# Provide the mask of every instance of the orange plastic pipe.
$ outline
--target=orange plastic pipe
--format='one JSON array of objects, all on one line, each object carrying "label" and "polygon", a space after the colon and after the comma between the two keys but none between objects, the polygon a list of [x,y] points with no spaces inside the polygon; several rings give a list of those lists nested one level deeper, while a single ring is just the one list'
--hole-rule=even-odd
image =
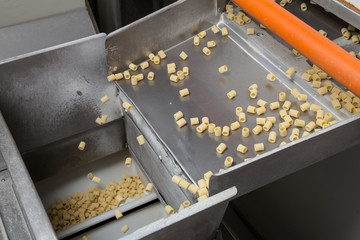
[{"label": "orange plastic pipe", "polygon": [[232,0],[236,4],[246,12],[257,20],[312,62],[323,70],[351,91],[360,97],[360,61],[328,39],[287,11],[281,7],[272,0]]}]

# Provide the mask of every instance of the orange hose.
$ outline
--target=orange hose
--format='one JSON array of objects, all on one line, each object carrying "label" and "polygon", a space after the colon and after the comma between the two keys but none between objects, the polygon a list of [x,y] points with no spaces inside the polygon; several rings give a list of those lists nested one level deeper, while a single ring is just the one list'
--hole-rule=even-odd
[{"label": "orange hose", "polygon": [[360,62],[357,58],[352,56],[347,52],[309,26],[287,11],[277,4],[272,0],[233,0],[238,6],[261,23],[308,59],[350,90],[357,95],[360,96]]}]

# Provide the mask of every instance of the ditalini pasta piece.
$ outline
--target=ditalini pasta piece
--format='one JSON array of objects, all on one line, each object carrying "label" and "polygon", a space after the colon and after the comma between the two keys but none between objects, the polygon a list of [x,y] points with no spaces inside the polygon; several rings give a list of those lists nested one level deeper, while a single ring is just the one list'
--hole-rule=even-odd
[{"label": "ditalini pasta piece", "polygon": [[257,84],[253,84],[249,86],[249,91],[257,90],[258,89],[258,85]]},{"label": "ditalini pasta piece", "polygon": [[130,79],[131,77],[131,76],[128,70],[124,71],[124,75],[123,73],[125,79]]},{"label": "ditalini pasta piece", "polygon": [[318,112],[316,111],[321,110],[321,106],[313,104],[310,105],[310,110],[313,111]]},{"label": "ditalini pasta piece", "polygon": [[253,99],[257,97],[258,92],[255,88],[254,90],[250,91],[250,98],[254,98]]},{"label": "ditalini pasta piece", "polygon": [[179,128],[181,128],[187,124],[186,120],[183,118],[180,119],[176,122]]},{"label": "ditalini pasta piece", "polygon": [[213,123],[210,123],[208,126],[208,132],[210,133],[214,133],[215,131],[215,127],[217,126]]},{"label": "ditalini pasta piece", "polygon": [[227,167],[231,167],[233,163],[233,158],[230,156],[226,157],[226,158],[224,162],[224,166]]},{"label": "ditalini pasta piece", "polygon": [[152,53],[151,52],[148,56],[150,61],[154,62],[152,61],[154,61],[155,55]]},{"label": "ditalini pasta piece", "polygon": [[78,149],[81,150],[81,151],[85,149],[86,143],[83,141],[81,141],[78,146]]},{"label": "ditalini pasta piece", "polygon": [[210,179],[210,178],[213,174],[213,172],[211,171],[209,171],[204,174],[204,179],[206,180]]},{"label": "ditalini pasta piece", "polygon": [[311,132],[316,126],[315,122],[312,121],[308,123],[305,127],[305,129],[309,132]]},{"label": "ditalini pasta piece", "polygon": [[275,131],[271,131],[269,134],[268,141],[271,143],[275,143],[276,141],[277,135]]},{"label": "ditalini pasta piece", "polygon": [[281,142],[279,146],[283,146],[287,144],[286,143],[284,140],[283,142]]},{"label": "ditalini pasta piece", "polygon": [[249,17],[245,16],[244,15],[243,20],[246,22],[244,23],[248,23],[247,24],[251,22],[251,19]]},{"label": "ditalini pasta piece", "polygon": [[178,120],[184,116],[182,112],[180,111],[177,112],[173,115],[175,120]]},{"label": "ditalini pasta piece", "polygon": [[264,150],[264,144],[262,143],[256,143],[258,144],[254,144],[254,148],[255,152],[265,151]]},{"label": "ditalini pasta piece", "polygon": [[142,63],[141,62],[140,67],[143,69],[145,69],[149,67],[149,63],[146,61]]},{"label": "ditalini pasta piece", "polygon": [[321,77],[316,73],[312,74],[312,77],[313,81],[317,82],[321,81]]},{"label": "ditalini pasta piece", "polygon": [[295,122],[294,123],[296,127],[304,127],[305,125],[305,121],[300,119],[295,119]]},{"label": "ditalini pasta piece", "polygon": [[292,67],[290,67],[285,73],[285,74],[288,78],[292,78],[290,77],[295,73],[295,69]]},{"label": "ditalini pasta piece", "polygon": [[322,110],[318,110],[316,113],[316,119],[323,119],[325,112]]},{"label": "ditalini pasta piece", "polygon": [[327,87],[325,86],[326,87],[322,87],[318,89],[318,93],[321,95],[325,95],[328,91]]},{"label": "ditalini pasta piece", "polygon": [[105,96],[100,99],[102,103],[107,103],[105,102],[109,101],[109,97],[107,96]]},{"label": "ditalini pasta piece", "polygon": [[154,64],[158,64],[156,65],[160,64],[160,57],[159,56],[155,56],[154,60]]},{"label": "ditalini pasta piece", "polygon": [[179,77],[177,75],[173,74],[170,76],[170,81],[174,82],[178,82],[179,81]]},{"label": "ditalini pasta piece", "polygon": [[333,100],[337,99],[335,100],[341,100],[340,96],[335,92],[333,92],[330,96],[331,99]]},{"label": "ditalini pasta piece", "polygon": [[127,157],[125,161],[125,165],[126,167],[130,167],[132,164],[132,158],[128,157]]},{"label": "ditalini pasta piece", "polygon": [[94,177],[90,180],[93,182],[97,184],[99,184],[101,180],[102,179],[96,176],[92,176]]},{"label": "ditalini pasta piece", "polygon": [[202,117],[202,123],[206,124],[208,126],[210,122],[209,123],[209,118],[207,117]]},{"label": "ditalini pasta piece", "polygon": [[87,175],[88,179],[92,180],[94,176],[93,173],[89,172],[91,173],[87,173],[89,174]]},{"label": "ditalini pasta piece", "polygon": [[351,113],[354,112],[355,108],[353,104],[351,103],[348,103],[344,104],[345,109]]},{"label": "ditalini pasta piece", "polygon": [[231,131],[234,131],[240,128],[240,123],[237,121],[234,122],[230,124]]},{"label": "ditalini pasta piece", "polygon": [[280,116],[283,120],[287,114],[286,110],[283,109],[279,111]]},{"label": "ditalini pasta piece", "polygon": [[292,49],[292,53],[296,56],[300,56],[301,55],[300,52],[299,53],[296,49]]},{"label": "ditalini pasta piece", "polygon": [[182,60],[186,60],[188,57],[188,55],[183,51],[182,51],[179,56]]},{"label": "ditalini pasta piece", "polygon": [[301,77],[303,77],[301,78],[307,81],[311,81],[312,79],[312,75],[305,72],[306,73],[303,73]]},{"label": "ditalini pasta piece", "polygon": [[138,144],[141,145],[142,145],[146,142],[144,137],[145,136],[141,135],[137,137]]},{"label": "ditalini pasta piece", "polygon": [[280,106],[279,102],[278,101],[270,103],[270,108],[271,110],[275,110],[279,108]]},{"label": "ditalini pasta piece", "polygon": [[285,110],[289,110],[291,106],[291,102],[287,100],[286,100],[283,105],[282,108]]},{"label": "ditalini pasta piece", "polygon": [[235,16],[232,12],[229,12],[227,15],[227,16],[230,20],[234,20]]},{"label": "ditalini pasta piece", "polygon": [[293,123],[293,119],[288,115],[287,114],[284,118],[284,121],[287,122],[291,125]]},{"label": "ditalini pasta piece", "polygon": [[132,75],[134,76],[131,76],[131,84],[134,86],[138,84],[138,80],[136,75]]},{"label": "ditalini pasta piece", "polygon": [[250,113],[256,113],[256,107],[249,105],[247,108],[247,112]]},{"label": "ditalini pasta piece", "polygon": [[200,179],[198,182],[199,189],[204,188],[206,188],[207,187],[206,182],[204,179]]},{"label": "ditalini pasta piece", "polygon": [[300,112],[296,110],[292,109],[289,110],[289,115],[292,117],[298,118],[300,116]]},{"label": "ditalini pasta piece", "polygon": [[256,126],[252,129],[252,132],[256,135],[260,134],[263,129],[261,126],[258,125]]},{"label": "ditalini pasta piece", "polygon": [[189,91],[188,88],[184,88],[186,89],[179,90],[179,93],[181,97],[185,97],[185,96],[189,95]]},{"label": "ditalini pasta piece", "polygon": [[301,11],[307,11],[307,7],[306,3],[301,3],[300,8],[301,6]]},{"label": "ditalini pasta piece", "polygon": [[[199,187],[195,186],[197,185],[191,184],[188,188],[188,190],[194,194],[194,195],[198,194]],[[206,186],[206,183],[205,184]]]},{"label": "ditalini pasta piece", "polygon": [[301,93],[295,88],[293,89],[292,89],[290,93],[292,94],[294,98],[298,98],[298,95]]},{"label": "ditalini pasta piece", "polygon": [[198,202],[200,202],[208,198],[208,196],[206,195],[204,195],[198,198],[197,199]]},{"label": "ditalini pasta piece", "polygon": [[165,208],[166,213],[169,215],[170,215],[174,214],[174,210],[170,205],[166,205]]},{"label": "ditalini pasta piece", "polygon": [[198,34],[198,35],[200,38],[204,38],[206,35],[206,31],[203,31]]},{"label": "ditalini pasta piece", "polygon": [[108,116],[109,115],[102,115],[101,120],[102,124],[105,124],[107,122]]},{"label": "ditalini pasta piece", "polygon": [[166,55],[164,51],[162,50],[161,49],[158,53],[158,54],[161,59],[165,59],[166,57]]},{"label": "ditalini pasta piece", "polygon": [[200,38],[197,36],[195,36],[193,42],[194,45],[197,46],[200,44]]},{"label": "ditalini pasta piece", "polygon": [[304,131],[301,137],[306,137],[304,136],[310,135],[310,133],[306,131]]},{"label": "ditalini pasta piece", "polygon": [[122,232],[126,233],[129,229],[128,225],[124,225],[121,229]]},{"label": "ditalini pasta piece", "polygon": [[263,127],[263,128],[265,131],[269,131],[272,127],[273,125],[270,121],[266,121],[266,122]]},{"label": "ditalini pasta piece", "polygon": [[256,111],[257,115],[261,115],[265,113],[266,112],[266,108],[262,106],[263,107],[256,108]]},{"label": "ditalini pasta piece", "polygon": [[190,118],[191,125],[198,125],[199,123],[199,118],[197,117],[193,117],[195,118]]},{"label": "ditalini pasta piece", "polygon": [[219,67],[219,69],[218,69],[220,73],[222,73],[227,72],[228,68],[227,69],[227,65],[222,65],[224,66]]},{"label": "ditalini pasta piece", "polygon": [[176,175],[175,174],[172,178],[172,182],[178,185],[181,180],[182,180],[181,177],[180,177]]},{"label": "ditalini pasta piece", "polygon": [[223,36],[227,36],[228,35],[228,31],[226,27],[224,27],[221,29],[222,35]]},{"label": "ditalini pasta piece", "polygon": [[107,80],[110,82],[114,81],[115,79],[116,81],[116,76],[114,74],[110,74],[112,75],[107,76]]},{"label": "ditalini pasta piece", "polygon": [[220,31],[216,25],[213,25],[211,28],[212,32],[215,34],[219,32]]},{"label": "ditalini pasta piece", "polygon": [[246,114],[244,112],[240,112],[242,113],[239,113],[239,122],[246,122]]},{"label": "ditalini pasta piece", "polygon": [[307,95],[305,94],[299,94],[297,98],[298,98],[299,101],[305,101],[303,102],[307,101]]},{"label": "ditalini pasta piece", "polygon": [[137,70],[137,66],[135,64],[131,63],[130,63],[128,67],[129,67],[129,69],[133,70],[131,71],[136,71]]},{"label": "ditalini pasta piece", "polygon": [[279,127],[283,127],[287,129],[288,128],[290,127],[290,123],[286,121],[281,123],[280,122]]},{"label": "ditalini pasta piece", "polygon": [[151,81],[154,80],[154,76],[155,76],[154,72],[149,72],[147,76],[147,79]]},{"label": "ditalini pasta piece", "polygon": [[284,137],[287,136],[287,131],[285,127],[281,126],[280,125],[279,130],[280,136]]},{"label": "ditalini pasta piece", "polygon": [[249,129],[246,127],[245,126],[242,130],[242,136],[244,137],[248,137],[249,135]]},{"label": "ditalini pasta piece", "polygon": [[231,91],[227,93],[227,95],[228,99],[233,99],[236,95],[236,91],[235,90],[231,90]]},{"label": "ditalini pasta piece", "polygon": [[214,47],[216,46],[216,42],[214,41],[208,41],[207,44],[208,49],[209,48]]},{"label": "ditalini pasta piece", "polygon": [[279,4],[279,5],[283,7],[289,2],[286,0],[281,0]]},{"label": "ditalini pasta piece", "polygon": [[237,151],[244,154],[247,152],[247,147],[241,144],[240,143],[237,147]]},{"label": "ditalini pasta piece", "polygon": [[326,123],[323,119],[317,119],[316,121],[316,125],[321,126],[319,127],[323,127]]},{"label": "ditalini pasta piece", "polygon": [[[236,116],[239,116],[240,113],[244,111],[243,110],[242,107],[236,107]],[[359,101],[359,103],[360,103],[360,102]]]},{"label": "ditalini pasta piece", "polygon": [[256,124],[259,125],[264,125],[266,121],[266,118],[256,118]]},{"label": "ditalini pasta piece", "polygon": [[247,28],[247,35],[254,35],[255,33],[255,29],[253,28]]},{"label": "ditalini pasta piece", "polygon": [[306,102],[300,105],[300,107],[301,111],[305,112],[306,111],[310,108],[310,103],[308,102]]},{"label": "ditalini pasta piece", "polygon": [[293,128],[292,130],[292,134],[290,135],[294,135],[299,136],[300,132],[301,131],[297,128]]},{"label": "ditalini pasta piece", "polygon": [[341,108],[341,104],[340,104],[339,100],[335,99],[333,101],[332,99],[332,104],[335,109],[340,109]]},{"label": "ditalini pasta piece", "polygon": [[84,236],[83,235],[82,240],[88,240],[90,239],[86,236]]},{"label": "ditalini pasta piece", "polygon": [[178,185],[183,188],[185,189],[189,189],[188,188],[190,185],[191,184],[186,181],[182,179],[181,179]]},{"label": "ditalini pasta piece", "polygon": [[144,79],[144,75],[141,73],[136,75],[138,81],[140,81]]},{"label": "ditalini pasta piece", "polygon": [[123,74],[121,73],[116,73],[115,76],[116,81],[117,80],[121,80],[123,78]]},{"label": "ditalini pasta piece", "polygon": [[182,73],[183,71],[184,76],[188,76],[189,74],[189,68],[187,67],[183,67]]},{"label": "ditalini pasta piece", "polygon": [[268,73],[266,77],[267,79],[267,80],[271,81],[275,81],[276,78],[274,74],[270,73]]},{"label": "ditalini pasta piece", "polygon": [[325,37],[327,37],[327,32],[325,32],[325,31],[321,29],[322,30],[319,30],[320,35],[321,34]]},{"label": "ditalini pasta piece", "polygon": [[284,101],[286,100],[286,93],[284,92],[280,92],[279,95],[279,101],[283,102]]},{"label": "ditalini pasta piece", "polygon": [[299,137],[295,135],[290,135],[289,140],[292,142],[296,140],[298,140]]},{"label": "ditalini pasta piece", "polygon": [[227,147],[226,144],[222,143],[220,143],[216,149],[217,152],[221,154],[225,151]]},{"label": "ditalini pasta piece", "polygon": [[268,104],[269,103],[261,99],[260,98],[257,102],[257,105],[263,107],[267,107]]},{"label": "ditalini pasta piece", "polygon": [[205,46],[202,50],[205,55],[210,55],[211,53],[210,49],[206,47]]},{"label": "ditalini pasta piece", "polygon": [[271,122],[273,124],[277,123],[276,122],[276,118],[272,116],[273,117],[267,117],[266,120]]},{"label": "ditalini pasta piece", "polygon": [[222,131],[222,135],[225,136],[229,136],[230,130],[231,129],[227,126],[224,126]]},{"label": "ditalini pasta piece", "polygon": [[102,125],[103,124],[101,118],[98,117],[95,121],[98,125]]},{"label": "ditalini pasta piece", "polygon": [[203,132],[207,129],[208,125],[204,124],[206,123],[201,123],[196,129],[198,133],[202,133]]},{"label": "ditalini pasta piece", "polygon": [[119,209],[114,211],[114,216],[115,214],[116,219],[121,219],[119,218],[123,217],[123,215]]}]

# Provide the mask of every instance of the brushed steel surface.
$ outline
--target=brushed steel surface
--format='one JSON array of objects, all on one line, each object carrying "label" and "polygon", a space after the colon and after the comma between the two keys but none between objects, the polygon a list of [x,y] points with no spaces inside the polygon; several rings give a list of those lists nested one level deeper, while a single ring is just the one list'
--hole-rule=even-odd
[{"label": "brushed steel surface", "polygon": [[1,153],[1,150],[0,153],[0,171],[5,170],[7,168],[5,160]]},{"label": "brushed steel surface", "polygon": [[[104,49],[105,34],[98,34],[92,36],[8,60],[0,64],[0,108],[21,153],[23,153],[70,136],[80,133],[96,126],[95,119],[102,114],[108,114],[108,123],[119,118],[120,114],[116,90],[113,84],[107,82],[106,57]],[[104,105],[99,99],[106,94],[111,100]]]}]

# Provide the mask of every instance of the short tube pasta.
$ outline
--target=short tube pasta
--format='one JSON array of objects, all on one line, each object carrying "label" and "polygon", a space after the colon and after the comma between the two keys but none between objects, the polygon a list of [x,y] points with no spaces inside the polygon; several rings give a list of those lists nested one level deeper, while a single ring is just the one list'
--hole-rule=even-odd
[{"label": "short tube pasta", "polygon": [[78,149],[81,150],[81,151],[85,149],[86,143],[83,141],[81,141],[78,146]]},{"label": "short tube pasta", "polygon": [[306,111],[310,108],[310,103],[308,102],[306,102],[300,105],[300,107],[301,111],[305,112]]},{"label": "short tube pasta", "polygon": [[147,61],[140,64],[141,69],[143,69],[143,70],[149,67],[149,63]]},{"label": "short tube pasta", "polygon": [[264,150],[264,144],[262,143],[256,143],[258,144],[254,144],[254,148],[255,152],[265,151]]},{"label": "short tube pasta", "polygon": [[216,46],[216,42],[214,41],[208,41],[207,44],[208,49],[209,48],[214,47]]},{"label": "short tube pasta", "polygon": [[170,215],[174,214],[174,210],[170,205],[166,205],[165,208],[166,213],[169,215]]},{"label": "short tube pasta", "polygon": [[184,116],[182,112],[180,111],[177,112],[173,115],[175,120],[179,120],[180,119]]},{"label": "short tube pasta", "polygon": [[228,92],[227,95],[228,99],[233,99],[236,95],[237,94],[235,90],[232,90]]},{"label": "short tube pasta", "polygon": [[266,122],[263,127],[263,128],[265,131],[269,131],[272,127],[273,125],[270,121],[266,121]]},{"label": "short tube pasta", "polygon": [[137,137],[137,140],[139,144],[140,145],[146,144],[144,143],[146,142],[145,139],[143,135],[141,135]]},{"label": "short tube pasta", "polygon": [[193,117],[195,118],[190,118],[190,121],[191,125],[198,125],[199,123],[199,118],[197,117]]},{"label": "short tube pasta", "polygon": [[227,65],[222,65],[224,66],[219,67],[218,71],[220,72],[218,73],[223,73],[227,72],[228,68],[227,69]]},{"label": "short tube pasta", "polygon": [[128,157],[127,157],[125,161],[125,166],[127,167],[131,167],[132,163],[132,158]]},{"label": "short tube pasta", "polygon": [[298,98],[299,101],[303,101],[303,102],[307,101],[307,95],[305,94],[299,94],[297,98]]},{"label": "short tube pasta", "polygon": [[251,90],[250,93],[250,98],[254,99],[255,98],[257,97],[258,92],[255,88],[254,90]]},{"label": "short tube pasta", "polygon": [[189,191],[195,195],[198,194],[199,187],[195,186],[197,185],[191,184],[188,188]]},{"label": "short tube pasta", "polygon": [[221,154],[225,151],[227,147],[226,144],[222,143],[220,143],[216,149],[217,152]]},{"label": "short tube pasta", "polygon": [[256,118],[256,124],[259,125],[264,125],[266,121],[266,118]]},{"label": "short tube pasta", "polygon": [[222,36],[227,36],[228,35],[228,31],[226,27],[223,27],[221,30]]},{"label": "short tube pasta", "polygon": [[239,122],[246,122],[246,114],[244,112],[240,112],[242,113],[239,113]]},{"label": "short tube pasta", "polygon": [[166,55],[164,51],[162,50],[161,49],[158,53],[158,54],[161,59],[165,59],[166,57]]},{"label": "short tube pasta", "polygon": [[269,103],[261,99],[260,98],[257,102],[257,105],[263,107],[267,107],[268,104]]},{"label": "short tube pasta", "polygon": [[188,57],[188,55],[183,51],[182,51],[179,56],[182,60],[186,60]]},{"label": "short tube pasta", "polygon": [[186,120],[183,118],[180,119],[176,122],[179,128],[181,128],[187,124]]},{"label": "short tube pasta", "polygon": [[247,152],[247,147],[241,144],[240,143],[237,147],[237,151],[244,154]]},{"label": "short tube pasta", "polygon": [[271,81],[275,81],[276,78],[274,74],[270,73],[268,73],[266,77],[267,79],[267,80]]},{"label": "short tube pasta", "polygon": [[263,128],[260,126],[259,125],[255,126],[252,130],[252,132],[256,135],[260,134],[262,132]]},{"label": "short tube pasta", "polygon": [[207,34],[206,35],[206,31],[203,31],[198,34],[198,35],[200,38],[204,38]]},{"label": "short tube pasta", "polygon": [[208,56],[209,55],[211,54],[211,50],[209,48],[205,47],[202,49],[202,50],[204,54]]},{"label": "short tube pasta", "polygon": [[216,125],[212,123],[211,122],[208,126],[208,132],[210,133],[214,133]]},{"label": "short tube pasta", "polygon": [[279,100],[280,102],[284,102],[286,99],[286,93],[284,92],[280,92],[279,95]]},{"label": "short tube pasta", "polygon": [[316,126],[315,122],[312,121],[308,123],[305,127],[305,129],[309,132],[311,132]]},{"label": "short tube pasta", "polygon": [[203,133],[207,128],[209,126],[204,123],[201,123],[196,129],[198,133]]},{"label": "short tube pasta", "polygon": [[224,126],[222,131],[222,135],[225,136],[229,136],[230,130],[231,129],[227,126]]},{"label": "short tube pasta", "polygon": [[179,90],[179,93],[181,97],[184,97],[190,94],[188,88],[184,88],[186,89]]},{"label": "short tube pasta", "polygon": [[289,114],[291,117],[298,118],[300,116],[300,112],[296,110],[292,109],[289,110]]},{"label": "short tube pasta", "polygon": [[152,80],[154,80],[154,76],[155,76],[154,72],[149,72],[147,76],[147,79],[151,81]]},{"label": "short tube pasta", "polygon": [[126,72],[125,70],[123,74],[125,79],[130,79],[131,77],[131,76],[128,70],[126,70]]},{"label": "short tube pasta", "polygon": [[285,73],[285,74],[288,78],[292,78],[290,77],[295,73],[295,69],[292,67],[290,67]]},{"label": "short tube pasta", "polygon": [[248,128],[246,127],[245,126],[242,130],[242,136],[244,137],[248,137],[249,136],[249,132],[250,132]]},{"label": "short tube pasta", "polygon": [[271,110],[275,110],[279,108],[280,106],[279,102],[278,101],[270,103],[270,108]]},{"label": "short tube pasta", "polygon": [[271,131],[269,134],[268,141],[271,143],[275,143],[276,141],[277,135],[275,131]]},{"label": "short tube pasta", "polygon": [[231,122],[230,127],[231,131],[234,131],[240,128],[240,123],[237,121],[236,121],[232,123]]},{"label": "short tube pasta", "polygon": [[195,46],[199,46],[200,42],[200,38],[197,36],[195,36],[193,42],[193,43]]},{"label": "short tube pasta", "polygon": [[224,162],[224,166],[227,167],[231,167],[233,163],[233,158],[229,156],[227,157],[226,158]]},{"label": "short tube pasta", "polygon": [[247,112],[250,113],[256,113],[256,107],[249,105],[247,108]]},{"label": "short tube pasta", "polygon": [[282,107],[284,110],[289,110],[291,106],[291,102],[287,100],[288,101],[285,101]]},{"label": "short tube pasta", "polygon": [[191,184],[186,181],[182,179],[181,179],[178,185],[182,188],[184,188],[186,191],[190,185]]},{"label": "short tube pasta", "polygon": [[215,127],[214,130],[215,136],[221,136],[222,134],[222,132],[221,127]]},{"label": "short tube pasta", "polygon": [[105,96],[100,99],[102,103],[107,103],[105,102],[109,101],[109,97],[107,96]]},{"label": "short tube pasta", "polygon": [[136,71],[137,70],[137,66],[135,64],[131,63],[129,65],[129,69],[133,70],[131,71]]},{"label": "short tube pasta", "polygon": [[305,125],[305,121],[300,119],[295,119],[294,125],[297,127],[304,127]]}]

